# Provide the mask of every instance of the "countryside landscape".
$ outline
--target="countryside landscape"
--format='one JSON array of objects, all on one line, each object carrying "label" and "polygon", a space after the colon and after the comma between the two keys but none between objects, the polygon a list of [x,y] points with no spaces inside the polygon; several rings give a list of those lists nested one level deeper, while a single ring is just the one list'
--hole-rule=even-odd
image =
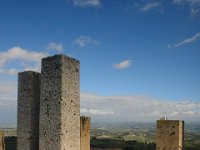
[{"label": "countryside landscape", "polygon": [[[156,134],[155,123],[145,123],[137,122],[139,123],[129,122],[124,122],[122,123],[118,122],[116,123],[92,123],[91,132],[91,150],[156,150]],[[186,123],[185,128],[185,149],[183,150],[199,150],[200,146],[200,122],[189,122],[191,123]],[[5,132],[5,135],[7,139],[6,142],[6,150],[16,150],[16,127],[1,127],[0,130]]]}]

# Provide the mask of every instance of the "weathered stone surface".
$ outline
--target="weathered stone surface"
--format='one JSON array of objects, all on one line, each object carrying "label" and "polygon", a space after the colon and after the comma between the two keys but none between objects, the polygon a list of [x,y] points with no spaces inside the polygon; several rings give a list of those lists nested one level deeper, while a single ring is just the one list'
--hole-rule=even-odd
[{"label": "weathered stone surface", "polygon": [[0,132],[0,150],[5,150],[5,146],[4,137],[4,133]]},{"label": "weathered stone surface", "polygon": [[88,117],[81,116],[80,123],[81,121],[80,128],[81,131],[80,132],[81,140],[80,138],[81,142],[81,150],[90,150],[90,118]]},{"label": "weathered stone surface", "polygon": [[80,150],[80,91],[79,87],[80,82],[79,71],[79,61],[69,57],[62,55],[54,55],[56,56],[49,57],[42,59],[41,85],[40,118],[40,142],[39,144],[40,150]]},{"label": "weathered stone surface", "polygon": [[17,145],[17,150],[38,150],[39,148],[39,109],[40,103],[40,73],[35,72],[31,71],[25,71],[27,72],[22,72],[18,74],[18,107],[17,134],[18,138]]},{"label": "weathered stone surface", "polygon": [[158,120],[157,123],[157,142],[156,149],[159,150],[183,150],[184,136],[184,121],[176,120]]}]

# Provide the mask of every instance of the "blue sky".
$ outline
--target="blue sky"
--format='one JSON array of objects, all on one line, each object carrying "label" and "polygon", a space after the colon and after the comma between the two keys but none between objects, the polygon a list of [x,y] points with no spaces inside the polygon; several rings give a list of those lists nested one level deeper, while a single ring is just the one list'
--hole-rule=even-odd
[{"label": "blue sky", "polygon": [[[0,0],[0,112],[1,124],[16,124],[16,110],[17,72],[25,70],[30,70],[40,71],[40,58],[59,53],[65,54],[80,60],[81,64],[81,113],[92,117],[96,120],[137,121],[153,121],[165,115],[173,119],[196,120],[200,119],[200,66],[200,0],[109,0],[28,0]],[[5,112],[9,117],[4,117]]]}]

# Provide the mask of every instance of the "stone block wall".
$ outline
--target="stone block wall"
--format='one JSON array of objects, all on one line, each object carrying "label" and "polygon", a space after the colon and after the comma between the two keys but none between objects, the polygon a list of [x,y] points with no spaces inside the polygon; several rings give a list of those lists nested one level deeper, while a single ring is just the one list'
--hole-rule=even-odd
[{"label": "stone block wall", "polygon": [[183,150],[184,136],[184,121],[176,120],[158,120],[157,123],[157,139],[156,150]]},{"label": "stone block wall", "polygon": [[81,150],[90,150],[90,118],[88,117],[81,116],[80,123],[80,131],[81,129],[80,134],[81,146]]},{"label": "stone block wall", "polygon": [[69,57],[62,55],[54,55],[56,56],[49,57],[42,59],[41,85],[40,113],[40,139],[39,146],[40,150],[80,150],[80,88],[79,61]]},{"label": "stone block wall", "polygon": [[18,74],[18,105],[17,126],[17,135],[18,139],[17,144],[17,150],[38,150],[39,148],[39,120],[40,92],[40,73],[35,72],[31,71],[25,71],[27,72],[22,72]]}]

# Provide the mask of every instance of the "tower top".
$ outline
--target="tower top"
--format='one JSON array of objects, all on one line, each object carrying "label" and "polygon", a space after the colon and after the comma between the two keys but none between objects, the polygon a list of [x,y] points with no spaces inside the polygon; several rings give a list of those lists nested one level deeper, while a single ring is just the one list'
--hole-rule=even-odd
[{"label": "tower top", "polygon": [[78,63],[80,63],[80,61],[76,59],[66,55],[62,54],[57,54],[55,55],[43,58],[42,57],[42,62],[44,60],[55,59],[64,58],[65,59],[69,59]]}]

